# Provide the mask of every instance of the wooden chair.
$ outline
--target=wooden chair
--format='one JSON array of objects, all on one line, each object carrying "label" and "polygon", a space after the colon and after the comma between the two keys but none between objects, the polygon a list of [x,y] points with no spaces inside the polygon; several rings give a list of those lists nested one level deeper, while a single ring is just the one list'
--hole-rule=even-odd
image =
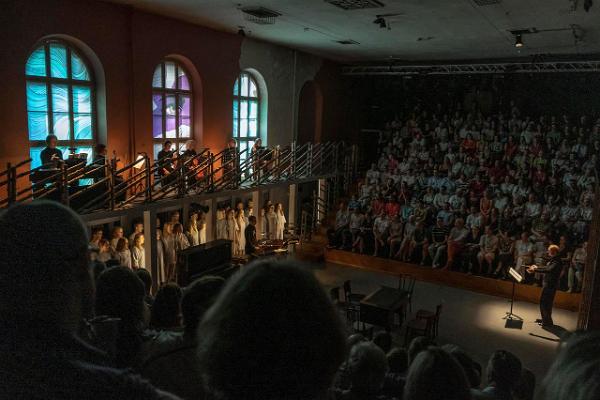
[{"label": "wooden chair", "polygon": [[[346,315],[347,319],[351,324],[354,330],[354,324],[357,323],[357,328],[360,329],[360,301],[366,297],[366,295],[357,293],[352,293],[351,284],[351,280],[346,280],[343,285],[346,310]],[[364,329],[364,322],[363,327]]]},{"label": "wooden chair", "polygon": [[416,279],[409,275],[400,275],[398,286],[398,290],[405,292],[409,307],[409,310],[412,314],[412,300]]},{"label": "wooden chair", "polygon": [[442,309],[442,304],[439,304],[436,308],[435,313],[427,310],[421,310],[417,311],[415,318],[408,322],[406,327],[405,344],[406,346],[413,337],[420,336],[425,336],[431,339],[435,339],[438,335],[438,329],[439,321]]}]

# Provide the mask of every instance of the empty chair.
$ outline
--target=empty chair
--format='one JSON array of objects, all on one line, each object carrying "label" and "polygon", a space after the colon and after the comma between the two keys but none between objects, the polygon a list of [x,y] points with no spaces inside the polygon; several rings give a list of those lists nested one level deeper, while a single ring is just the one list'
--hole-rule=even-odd
[{"label": "empty chair", "polygon": [[405,344],[415,336],[424,336],[434,340],[438,335],[438,330],[439,320],[442,309],[442,304],[439,304],[436,308],[435,313],[427,310],[421,310],[417,311],[415,318],[408,322],[406,327]]}]

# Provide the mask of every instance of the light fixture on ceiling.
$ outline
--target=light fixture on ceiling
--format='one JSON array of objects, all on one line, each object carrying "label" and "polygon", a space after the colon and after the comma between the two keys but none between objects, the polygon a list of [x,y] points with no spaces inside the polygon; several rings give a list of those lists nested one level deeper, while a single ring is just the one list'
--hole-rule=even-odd
[{"label": "light fixture on ceiling", "polygon": [[385,29],[387,26],[387,24],[385,20],[382,16],[377,16],[377,17],[373,22],[374,24],[378,24],[380,28]]},{"label": "light fixture on ceiling", "polygon": [[523,45],[522,34],[516,34],[515,37],[515,47],[519,48],[524,46]]}]

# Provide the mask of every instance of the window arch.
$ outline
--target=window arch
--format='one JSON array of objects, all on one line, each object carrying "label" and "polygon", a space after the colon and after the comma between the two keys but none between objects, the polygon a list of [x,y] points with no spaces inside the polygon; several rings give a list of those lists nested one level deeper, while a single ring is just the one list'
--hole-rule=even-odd
[{"label": "window arch", "polygon": [[153,113],[153,130],[154,152],[155,159],[165,140],[170,140],[173,144],[172,149],[182,150],[186,141],[193,138],[192,93],[191,79],[185,68],[173,60],[165,60],[158,65],[154,72],[152,85],[153,89],[152,107]]},{"label": "window arch", "polygon": [[25,67],[29,142],[32,169],[41,165],[40,154],[46,145],[45,138],[52,133],[58,137],[58,146],[65,156],[73,149],[75,153],[88,153],[88,162],[92,162],[94,145],[97,134],[96,121],[95,93],[96,89],[94,77],[86,61],[79,52],[66,42],[53,39],[46,40],[30,54]]},{"label": "window arch", "polygon": [[233,95],[233,137],[238,141],[239,151],[243,151],[252,147],[254,143],[260,136],[260,117],[261,95],[257,81],[249,72],[243,71],[235,81]]}]

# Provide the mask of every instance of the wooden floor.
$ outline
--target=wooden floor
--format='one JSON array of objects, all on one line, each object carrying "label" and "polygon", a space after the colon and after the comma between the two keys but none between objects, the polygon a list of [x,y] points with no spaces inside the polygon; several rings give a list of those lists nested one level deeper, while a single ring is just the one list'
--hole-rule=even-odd
[{"label": "wooden floor", "polygon": [[[348,267],[385,273],[391,275],[399,275],[404,274],[413,276],[416,280],[469,290],[475,292],[501,297],[510,298],[512,291],[512,282],[466,274],[459,272],[435,270],[430,267],[424,267],[414,264],[338,250],[324,249],[324,258],[326,262],[338,264]],[[581,294],[558,291],[554,303],[555,307],[577,312],[581,299]],[[541,292],[541,288],[532,285],[516,284],[515,299],[534,303],[538,303]],[[315,254],[314,247],[311,252]]]}]

